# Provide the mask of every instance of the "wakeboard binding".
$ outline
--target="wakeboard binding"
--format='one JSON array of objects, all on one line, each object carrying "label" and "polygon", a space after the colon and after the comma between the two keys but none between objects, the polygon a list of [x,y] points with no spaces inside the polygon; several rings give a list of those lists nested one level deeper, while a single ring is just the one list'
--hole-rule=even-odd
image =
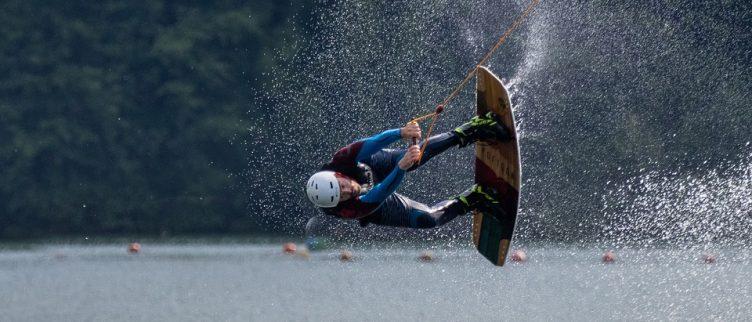
[{"label": "wakeboard binding", "polygon": [[460,137],[460,147],[466,146],[477,141],[490,141],[494,140],[500,142],[506,142],[512,139],[510,132],[496,114],[489,112],[483,115],[473,117],[470,121],[456,128],[452,131]]},{"label": "wakeboard binding", "polygon": [[503,209],[499,200],[498,192],[493,187],[486,187],[476,184],[462,193],[456,198],[465,208],[466,212],[474,210],[478,210],[495,214],[503,214]]}]

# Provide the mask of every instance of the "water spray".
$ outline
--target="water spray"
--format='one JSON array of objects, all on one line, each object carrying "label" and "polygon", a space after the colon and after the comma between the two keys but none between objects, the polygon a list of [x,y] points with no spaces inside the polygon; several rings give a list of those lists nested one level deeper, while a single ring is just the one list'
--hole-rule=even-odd
[{"label": "water spray", "polygon": [[[443,112],[445,107],[449,104],[452,99],[456,97],[459,93],[476,74],[478,67],[484,65],[490,58],[493,54],[519,26],[541,0],[533,0],[523,12],[500,37],[495,44],[473,68],[469,71],[465,77],[442,102],[438,104],[434,112],[412,119],[409,123],[413,122],[417,123],[430,117],[432,120],[426,135],[426,140],[423,141],[421,149],[417,163],[420,164],[421,159],[429,141],[431,133],[439,115]],[[413,145],[417,145],[417,140],[413,139]]]}]

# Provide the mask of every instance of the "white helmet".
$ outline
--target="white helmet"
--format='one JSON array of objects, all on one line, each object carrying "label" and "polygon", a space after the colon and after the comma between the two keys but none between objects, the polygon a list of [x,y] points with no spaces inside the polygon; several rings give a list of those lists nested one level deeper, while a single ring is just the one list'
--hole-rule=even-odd
[{"label": "white helmet", "polygon": [[309,200],[317,206],[324,208],[330,208],[334,207],[338,204],[340,196],[340,187],[334,171],[322,171],[314,174],[308,181],[306,188],[306,190]]}]

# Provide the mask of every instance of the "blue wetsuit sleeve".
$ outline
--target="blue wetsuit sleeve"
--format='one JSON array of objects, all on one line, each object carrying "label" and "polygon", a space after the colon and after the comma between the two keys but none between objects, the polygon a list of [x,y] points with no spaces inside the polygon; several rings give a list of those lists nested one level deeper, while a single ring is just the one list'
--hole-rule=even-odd
[{"label": "blue wetsuit sleeve", "polygon": [[397,141],[401,138],[400,129],[392,129],[383,132],[372,137],[363,140],[363,145],[356,157],[356,162],[361,162],[365,160],[373,154],[393,143]]},{"label": "blue wetsuit sleeve", "polygon": [[399,168],[400,167],[395,167],[395,169],[381,182],[375,186],[367,193],[360,198],[360,202],[372,203],[376,203],[380,204],[390,195],[396,191],[404,177],[406,171]]}]

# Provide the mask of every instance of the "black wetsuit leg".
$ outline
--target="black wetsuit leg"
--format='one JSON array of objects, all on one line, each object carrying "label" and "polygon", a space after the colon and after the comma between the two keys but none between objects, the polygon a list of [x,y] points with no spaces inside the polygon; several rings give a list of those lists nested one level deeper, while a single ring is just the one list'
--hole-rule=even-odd
[{"label": "black wetsuit leg", "polygon": [[454,199],[442,201],[430,207],[422,203],[418,202],[399,194],[395,193],[388,197],[382,205],[372,214],[359,220],[363,226],[372,223],[378,225],[397,227],[420,228],[418,229],[433,228],[443,225],[460,215],[467,213],[469,210],[463,206],[460,202]]},{"label": "black wetsuit leg", "polygon": [[[374,153],[366,163],[371,167],[378,181],[382,180],[388,176],[405,153],[406,149],[382,149],[381,151]],[[420,163],[411,167],[408,171],[412,171],[425,164],[433,157],[445,151],[452,146],[459,145],[460,141],[459,137],[454,132],[447,132],[430,137],[428,145],[427,145]]]}]

